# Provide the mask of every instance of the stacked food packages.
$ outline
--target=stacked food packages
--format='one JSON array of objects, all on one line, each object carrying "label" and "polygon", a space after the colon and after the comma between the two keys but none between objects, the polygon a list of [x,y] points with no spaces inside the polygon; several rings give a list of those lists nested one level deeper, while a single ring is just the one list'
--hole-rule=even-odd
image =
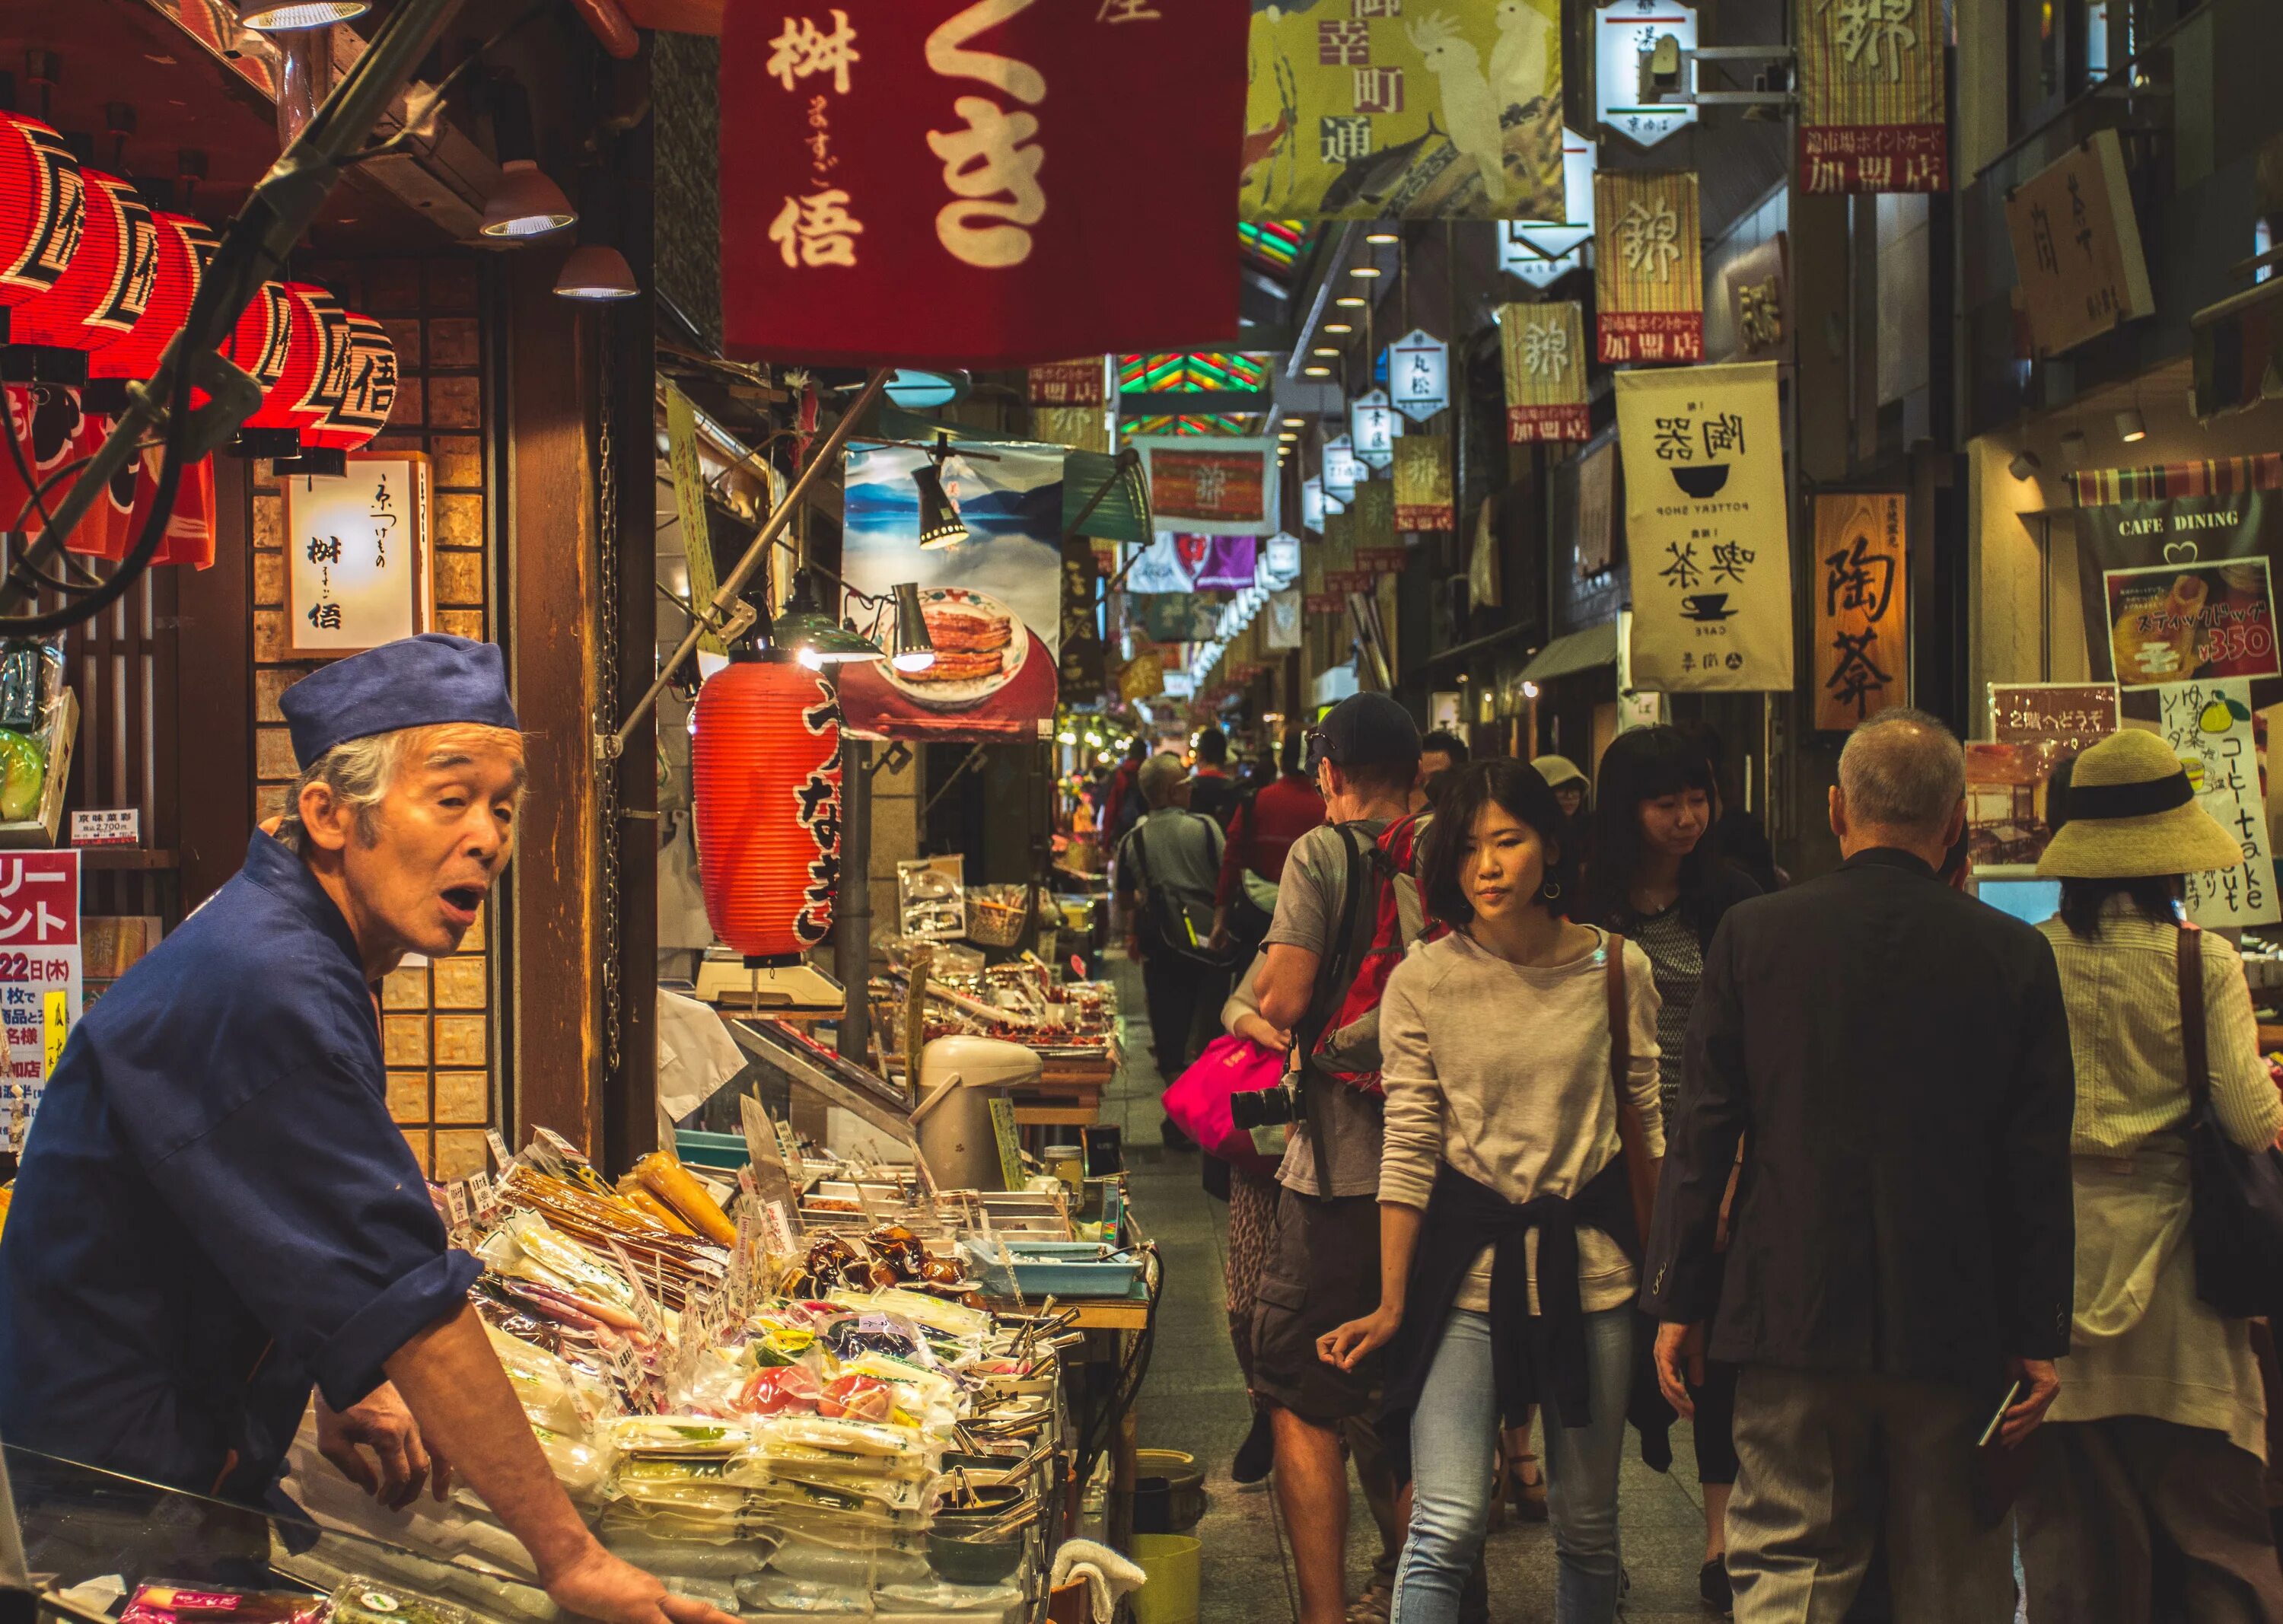
[{"label": "stacked food packages", "polygon": [[[487,1265],[472,1298],[549,1462],[605,1543],[682,1591],[752,1615],[830,1612],[881,1602],[990,1617],[1017,1605],[1041,1558],[1031,1536],[1057,1422],[1052,1359],[981,1309],[947,1244],[939,1255],[902,1225],[801,1238],[799,1255],[770,1250],[750,1184],[733,1222],[702,1182],[667,1154],[645,1159],[623,1190],[612,1190],[563,1142],[544,1135],[475,1198],[443,1202],[456,1238]],[[490,1531],[454,1530],[446,1554],[497,1556]]]}]

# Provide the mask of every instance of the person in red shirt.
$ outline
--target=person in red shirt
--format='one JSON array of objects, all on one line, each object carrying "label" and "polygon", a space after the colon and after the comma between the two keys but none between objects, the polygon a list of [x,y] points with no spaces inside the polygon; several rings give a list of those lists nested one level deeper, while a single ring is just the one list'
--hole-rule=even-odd
[{"label": "person in red shirt", "polygon": [[1302,770],[1303,730],[1289,730],[1281,744],[1279,777],[1238,802],[1231,816],[1218,884],[1212,942],[1219,947],[1230,940],[1229,921],[1233,908],[1243,894],[1243,875],[1248,869],[1274,883],[1281,880],[1287,855],[1294,841],[1326,820],[1324,801],[1312,779]]}]

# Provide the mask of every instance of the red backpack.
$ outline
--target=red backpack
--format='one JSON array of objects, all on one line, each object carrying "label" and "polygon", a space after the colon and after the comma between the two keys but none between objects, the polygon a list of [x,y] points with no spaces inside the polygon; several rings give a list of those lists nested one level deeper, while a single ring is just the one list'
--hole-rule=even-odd
[{"label": "red backpack", "polygon": [[1334,954],[1318,981],[1318,1007],[1312,1006],[1307,1066],[1316,1074],[1373,1095],[1382,1095],[1379,1011],[1389,978],[1413,942],[1439,936],[1445,928],[1428,920],[1416,875],[1422,836],[1431,815],[1414,813],[1389,824],[1367,847],[1359,832],[1344,825],[1339,830],[1348,852],[1347,882]]}]

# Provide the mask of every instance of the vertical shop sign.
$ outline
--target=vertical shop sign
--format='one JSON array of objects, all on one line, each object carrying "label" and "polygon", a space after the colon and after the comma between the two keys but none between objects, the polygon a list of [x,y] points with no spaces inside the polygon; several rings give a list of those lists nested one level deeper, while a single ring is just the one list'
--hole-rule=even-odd
[{"label": "vertical shop sign", "polygon": [[1788,233],[1779,231],[1770,239],[1738,256],[1723,271],[1734,339],[1731,360],[1783,359],[1788,355],[1790,322],[1788,317]]},{"label": "vertical shop sign", "polygon": [[[676,512],[688,574],[688,601],[694,605],[708,605],[720,590],[712,544],[694,405],[680,389],[668,381],[663,386],[668,442],[668,459],[675,496]],[[698,648],[726,658],[727,643],[717,632],[702,632]]]},{"label": "vertical shop sign", "polygon": [[1896,493],[1819,493],[1812,508],[1815,567],[1813,637],[1817,730],[1843,731],[1889,707],[1907,703],[1910,691],[1905,496]]},{"label": "vertical shop sign", "polygon": [[1026,370],[1028,403],[1034,407],[1098,407],[1105,404],[1107,361],[1103,355],[1032,365]]},{"label": "vertical shop sign", "polygon": [[1578,465],[1578,504],[1577,572],[1581,578],[1593,576],[1614,568],[1617,519],[1616,490],[1619,451],[1614,441],[1607,441],[1580,456]]},{"label": "vertical shop sign", "polygon": [[1599,361],[1604,363],[1635,362],[1676,363],[1703,359],[1703,274],[1697,176],[1692,172],[1603,171],[1595,176],[1596,205],[1595,277]]},{"label": "vertical shop sign", "polygon": [[2120,725],[2119,686],[2113,683],[1989,684],[1991,736],[1997,743],[2015,745],[2053,742],[2074,753],[2115,732]]},{"label": "vertical shop sign", "polygon": [[2034,346],[2043,355],[2059,354],[2127,321],[2153,314],[2155,307],[2117,131],[2105,129],[2014,190],[2005,199],[2006,221]]},{"label": "vertical shop sign", "polygon": [[1327,499],[1327,515],[1343,511],[1353,498],[1355,488],[1369,478],[1369,470],[1355,454],[1352,437],[1346,433],[1329,438],[1324,441],[1322,479]]},{"label": "vertical shop sign", "polygon": [[1596,55],[1596,114],[1602,126],[1647,148],[1696,121],[1698,110],[1694,105],[1668,100],[1646,101],[1641,94],[1644,63],[1664,38],[1670,37],[1679,51],[1693,51],[1698,43],[1696,7],[1681,0],[1611,0],[1595,14]]},{"label": "vertical shop sign", "polygon": [[1796,0],[1800,105],[1799,170],[1803,190],[1810,193],[1932,192],[1948,191],[1944,59],[1947,24],[1938,0]]},{"label": "vertical shop sign", "polygon": [[1406,436],[1396,442],[1392,480],[1393,528],[1404,532],[1453,531],[1456,527],[1448,437],[1441,434]]},{"label": "vertical shop sign", "polygon": [[1104,648],[1098,630],[1096,597],[1100,583],[1093,541],[1079,534],[1065,533],[1061,539],[1062,597],[1058,662],[1062,699],[1067,703],[1100,694],[1105,679]]},{"label": "vertical shop sign", "polygon": [[1141,453],[1148,482],[1152,516],[1159,529],[1202,535],[1262,535],[1279,529],[1279,485],[1275,458],[1277,442],[1266,437],[1134,436],[1125,442]]},{"label": "vertical shop sign", "polygon": [[[1199,332],[1235,331],[1240,246],[1226,227],[1225,199],[1239,172],[1244,94],[1243,12],[1149,0],[1054,5],[1036,0],[835,0],[831,5],[729,0],[722,22],[719,158],[725,331],[730,349],[785,363],[1008,366],[1168,345]],[[1171,83],[1180,84],[1184,116],[1154,125],[1142,154],[1130,126],[1099,109],[1149,105]],[[1152,223],[1147,242],[1131,231],[1136,218]]]},{"label": "vertical shop sign", "polygon": [[286,625],[290,654],[295,658],[333,658],[358,652],[429,629],[433,621],[433,594],[428,560],[431,520],[429,459],[421,452],[347,453],[347,473],[342,477],[291,476],[283,481],[287,567]]},{"label": "vertical shop sign", "polygon": [[20,1152],[43,1090],[82,1010],[82,960],[80,919],[81,855],[74,849],[0,854],[0,1031],[5,1035],[5,1074],[0,1080],[0,1148]]},{"label": "vertical shop sign", "polygon": [[1689,690],[1784,691],[1794,684],[1793,613],[1786,486],[1775,363],[1757,363],[1665,371],[1631,371],[1617,375],[1617,405],[1627,499],[1626,531],[1632,564],[1631,673],[1634,688],[1671,692]]},{"label": "vertical shop sign", "polygon": [[2240,845],[2245,860],[2242,867],[2187,874],[2183,881],[2189,920],[2204,927],[2247,926],[2283,922],[2270,851],[2265,802],[2255,744],[2249,683],[2239,678],[2166,684],[2159,689],[2162,734],[2181,761],[2199,804]]},{"label": "vertical shop sign", "polygon": [[1505,304],[1496,313],[1501,344],[1509,443],[1521,444],[1539,441],[1582,441],[1590,437],[1589,401],[1581,306],[1574,301]]},{"label": "vertical shop sign", "polygon": [[1341,0],[1331,5],[1251,7],[1250,84],[1243,123],[1240,214],[1249,219],[1510,218],[1547,216],[1561,211],[1562,109],[1561,8],[1556,0],[1453,0],[1444,4],[1400,0]]},{"label": "vertical shop sign", "polygon": [[1393,441],[1399,432],[1396,414],[1384,390],[1374,389],[1359,395],[1351,402],[1349,418],[1352,456],[1371,469],[1384,470],[1391,465]]},{"label": "vertical shop sign", "polygon": [[1411,422],[1423,424],[1445,408],[1449,401],[1449,347],[1417,328],[1391,345],[1386,355],[1391,401]]}]

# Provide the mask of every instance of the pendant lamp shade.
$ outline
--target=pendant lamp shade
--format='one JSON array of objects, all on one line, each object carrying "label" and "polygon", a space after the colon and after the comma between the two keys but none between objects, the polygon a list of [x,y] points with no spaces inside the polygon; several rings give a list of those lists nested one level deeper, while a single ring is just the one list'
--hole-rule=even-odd
[{"label": "pendant lamp shade", "polygon": [[487,200],[481,231],[488,237],[514,238],[541,235],[573,224],[577,217],[562,189],[530,159],[510,159],[501,163],[502,179]]},{"label": "pendant lamp shade", "polygon": [[90,357],[90,378],[144,381],[154,376],[166,347],[183,328],[209,261],[218,244],[205,224],[186,215],[159,212],[152,215],[156,252],[149,304],[129,332]]},{"label": "pendant lamp shade", "polygon": [[692,761],[696,831],[706,910],[716,936],[750,961],[789,961],[822,942],[830,929],[839,868],[842,762],[839,707],[831,688],[816,675],[774,651],[759,655],[742,651],[701,688],[693,715]]},{"label": "pendant lamp shade", "polygon": [[918,544],[922,549],[937,550],[958,545],[970,538],[957,509],[943,490],[939,463],[923,462],[913,472],[917,492],[919,522]]},{"label": "pendant lamp shade", "polygon": [[286,337],[282,368],[276,381],[266,390],[261,407],[245,421],[246,428],[297,431],[316,427],[323,417],[328,386],[337,382],[347,364],[348,333],[347,313],[326,289],[313,284],[292,283],[282,287]]},{"label": "pendant lamp shade", "polygon": [[69,265],[83,231],[84,208],[81,168],[58,132],[39,121],[0,111],[0,340],[8,338],[12,309],[51,291]]},{"label": "pendant lamp shade", "polygon": [[[48,291],[17,306],[11,319],[11,343],[60,351],[95,352],[128,335],[149,306],[155,277],[159,243],[151,209],[129,183],[99,171],[82,169],[83,230],[68,267]],[[72,377],[56,373],[58,382],[83,381],[86,363],[82,359]]]}]

